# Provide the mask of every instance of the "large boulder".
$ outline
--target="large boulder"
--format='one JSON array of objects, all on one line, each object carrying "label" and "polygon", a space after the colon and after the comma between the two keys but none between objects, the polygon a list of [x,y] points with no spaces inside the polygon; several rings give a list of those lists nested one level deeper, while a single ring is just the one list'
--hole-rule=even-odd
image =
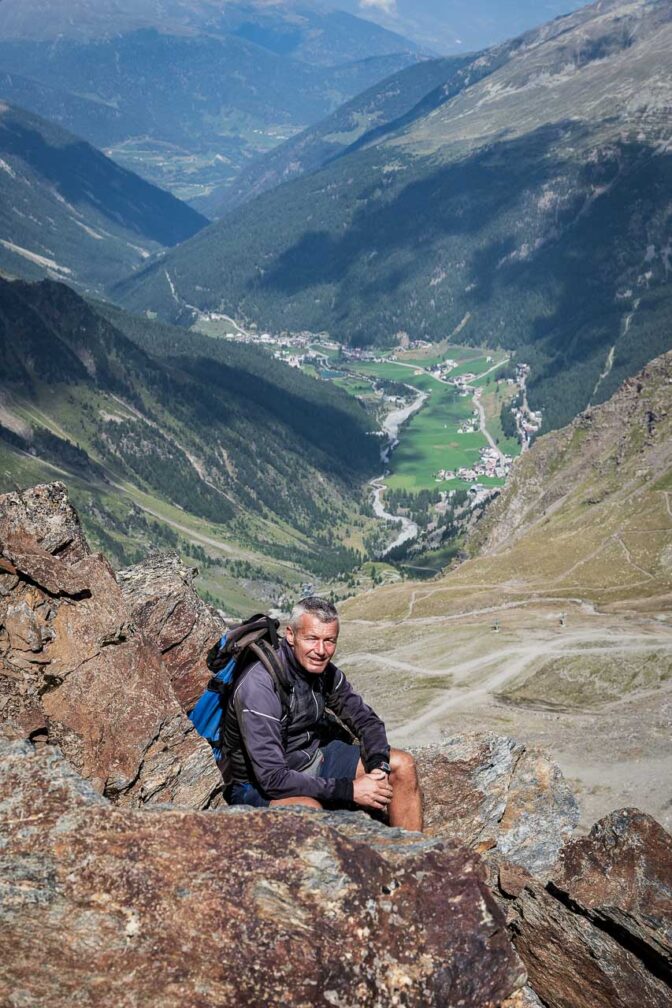
[{"label": "large boulder", "polygon": [[218,812],[123,808],[111,804],[82,781],[51,746],[35,750],[24,742],[0,743],[0,840],[4,868],[0,928],[4,959],[0,982],[0,1004],[49,1004],[53,1008],[144,1005],[148,1008],[256,1008],[260,1005],[431,1008],[493,1008],[523,984],[525,973],[507,937],[503,916],[485,886],[480,858],[456,843],[388,829],[359,814],[330,815],[306,811],[227,810]]},{"label": "large boulder", "polygon": [[222,781],[206,744],[200,739],[183,712],[156,644],[134,627],[115,575],[103,557],[90,554],[78,522],[59,485],[0,496],[0,713],[27,737],[59,745],[70,764],[100,792],[126,805],[168,801],[200,809],[219,799]]},{"label": "large boulder", "polygon": [[201,599],[192,586],[197,570],[184,565],[175,552],[153,553],[140,563],[118,572],[117,579],[128,607],[133,624],[158,646],[177,698],[185,710],[191,710],[205,688],[210,676],[205,663],[207,652],[223,632],[222,621],[215,610]]},{"label": "large boulder", "polygon": [[28,533],[49,553],[72,562],[79,560],[91,553],[77,513],[69,501],[67,490],[63,483],[56,481],[49,484],[38,485],[21,492],[4,494],[0,498],[0,527],[5,535],[10,532]]},{"label": "large boulder", "polygon": [[470,733],[449,738],[443,745],[415,750],[424,799],[426,830],[433,835],[458,838],[487,856],[502,857],[524,867],[539,878],[548,878],[557,861],[563,845],[571,836],[579,819],[578,805],[558,766],[538,747],[528,748],[520,741],[490,733]]},{"label": "large boulder", "polygon": [[615,936],[625,945],[636,951],[641,959],[672,986],[672,836],[654,819],[636,809],[623,809],[612,813],[596,823],[588,837],[575,840],[562,850],[558,873],[553,876],[551,887],[556,896],[576,908],[598,927]]},{"label": "large boulder", "polygon": [[520,866],[501,862],[498,882],[514,943],[527,969],[531,985],[548,1008],[663,1008],[672,1004],[672,971],[670,967],[670,938],[672,934],[672,838],[654,820],[634,810],[619,810],[599,822],[588,837],[575,840],[564,849],[554,877],[545,885]]}]

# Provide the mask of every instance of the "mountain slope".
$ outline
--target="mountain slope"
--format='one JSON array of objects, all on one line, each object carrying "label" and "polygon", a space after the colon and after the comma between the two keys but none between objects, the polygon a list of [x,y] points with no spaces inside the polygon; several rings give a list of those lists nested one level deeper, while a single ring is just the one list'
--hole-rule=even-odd
[{"label": "mountain slope", "polygon": [[175,540],[176,529],[192,543],[215,547],[215,554],[285,564],[295,581],[309,570],[329,576],[353,564],[353,556],[341,544],[338,531],[352,520],[362,485],[378,464],[377,440],[368,436],[369,418],[357,402],[343,392],[283,365],[264,352],[174,330],[91,306],[62,284],[0,281],[0,349],[4,362],[0,407],[3,485],[30,475],[37,463],[74,481],[97,540],[121,560],[137,555],[139,538],[147,534],[146,513],[166,520],[156,542]]},{"label": "mountain slope", "polygon": [[[529,388],[531,405],[544,411],[546,429],[564,424],[591,400],[605,399],[625,377],[669,345],[672,160],[672,123],[667,112],[672,96],[672,7],[661,0],[598,3],[484,55],[458,73],[464,78],[460,93],[437,88],[406,117],[402,128],[336,160],[319,172],[266,193],[171,253],[159,266],[151,265],[118,292],[131,307],[148,306],[175,318],[186,303],[255,320],[266,327],[328,330],[337,338],[357,343],[390,342],[398,330],[429,339],[443,338],[460,327],[460,337],[510,347],[533,368]],[[177,298],[173,297],[165,274],[171,275]],[[470,69],[481,77],[470,84]]]},{"label": "mountain slope", "polygon": [[619,611],[634,607],[646,612],[665,611],[672,596],[672,351],[666,352],[625,382],[607,402],[586,410],[566,427],[542,436],[514,464],[509,482],[473,533],[467,546],[472,558],[423,586],[395,585],[346,604],[354,614],[373,616],[377,610],[393,620],[406,611],[412,594],[414,615],[438,615],[443,608],[477,608],[519,599],[552,600],[557,607],[583,599],[605,610]]},{"label": "mountain slope", "polygon": [[152,252],[186,239],[205,225],[207,220],[187,205],[122,168],[80,139],[22,110],[0,103],[0,267],[7,273],[29,277],[51,276],[65,278],[82,287],[99,290],[143,261]]},{"label": "mountain slope", "polygon": [[667,352],[626,382],[608,402],[590,409],[565,428],[543,436],[514,464],[511,481],[472,538],[472,558],[432,581],[387,586],[343,604],[343,665],[391,727],[393,745],[427,744],[465,730],[500,731],[552,748],[581,802],[585,824],[615,801],[647,808],[669,822],[668,784],[672,771],[669,731],[672,689],[672,352]]},{"label": "mountain slope", "polygon": [[[394,4],[370,2],[365,3],[367,16],[380,25],[401,33],[421,44],[427,45],[443,53],[473,52],[507,39],[549,19],[563,15],[583,6],[582,0],[546,0],[542,4],[535,0],[453,0],[447,5],[444,0],[395,0]],[[340,4],[345,10],[362,11],[362,0],[341,0]]]},{"label": "mountain slope", "polygon": [[[20,5],[11,0],[0,6],[0,97],[22,103],[106,149],[118,161],[184,198],[206,193],[213,184],[230,180],[258,150],[265,150],[331,112],[346,99],[417,60],[420,51],[413,44],[361,19],[308,4],[215,4],[190,0],[167,4],[87,3],[43,6],[36,0]],[[56,90],[58,99],[51,111],[43,88]]]},{"label": "mountain slope", "polygon": [[238,176],[233,184],[214,188],[206,197],[192,201],[193,205],[211,217],[220,216],[255,196],[299,175],[307,174],[318,169],[341,153],[372,130],[386,125],[408,112],[425,96],[456,73],[467,62],[463,56],[445,59],[421,61],[378,83],[344,104],[328,117],[251,162]]},{"label": "mountain slope", "polygon": [[69,39],[89,40],[110,38],[118,34],[151,27],[172,35],[205,33],[215,36],[236,35],[272,52],[317,65],[335,65],[419,48],[404,37],[352,12],[313,0],[285,0],[270,4],[262,0],[214,2],[210,0],[48,0],[3,0],[0,16],[0,33],[2,38],[42,41]]}]

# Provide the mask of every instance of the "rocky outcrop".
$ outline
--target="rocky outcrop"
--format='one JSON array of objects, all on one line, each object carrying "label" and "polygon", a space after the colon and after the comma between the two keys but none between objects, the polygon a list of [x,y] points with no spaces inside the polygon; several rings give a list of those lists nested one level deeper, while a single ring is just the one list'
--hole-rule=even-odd
[{"label": "rocky outcrop", "polygon": [[653,818],[634,809],[623,809],[613,813],[596,823],[588,837],[575,840],[562,850],[558,874],[553,877],[552,890],[557,897],[567,902],[599,928],[615,936],[622,944],[636,952],[649,968],[672,986],[672,837]]},{"label": "rocky outcrop", "polygon": [[89,555],[91,551],[84,535],[78,515],[69,501],[66,487],[60,481],[49,484],[39,485],[20,493],[8,493],[0,497],[0,528],[3,538],[11,532],[31,535],[45,551],[64,560],[73,563]]},{"label": "rocky outcrop", "polygon": [[473,733],[448,739],[442,746],[415,751],[424,798],[426,829],[433,835],[458,838],[486,856],[503,856],[513,863],[522,866],[539,878],[547,878],[557,861],[563,845],[571,836],[579,818],[578,805],[559,768],[538,748],[528,748],[517,740],[488,733]]},{"label": "rocky outcrop", "polygon": [[482,1008],[662,1008],[672,1003],[672,839],[654,820],[633,809],[620,810],[598,823],[588,837],[571,839],[579,809],[559,770],[541,750],[492,734],[461,735],[416,753],[425,800],[426,835],[386,828],[362,814],[228,809],[221,801],[221,782],[207,745],[196,736],[184,713],[205,684],[204,653],[221,630],[218,617],[199,600],[192,586],[193,572],[174,555],[154,556],[117,576],[102,557],[92,555],[62,486],[56,484],[0,497],[0,849],[3,866],[0,939],[8,952],[0,979],[1,1004],[97,1005],[223,1008],[249,1005]]},{"label": "rocky outcrop", "polygon": [[597,823],[589,837],[574,840],[563,850],[556,875],[544,886],[521,867],[503,863],[499,869],[498,889],[503,898],[514,943],[527,969],[532,986],[549,1008],[630,1008],[634,1005],[659,1008],[672,1004],[672,971],[670,967],[670,937],[672,933],[672,838],[654,820],[634,810],[620,810]]},{"label": "rocky outcrop", "polygon": [[193,581],[197,571],[184,565],[176,553],[154,553],[141,563],[117,573],[117,579],[134,625],[158,646],[177,698],[185,710],[191,710],[205,688],[210,676],[205,664],[206,653],[223,632],[222,621],[214,609],[203,601],[193,588]]},{"label": "rocky outcrop", "polygon": [[27,737],[58,745],[71,765],[100,792],[123,804],[136,805],[168,801],[201,809],[219,797],[221,781],[207,745],[196,734],[178,702],[156,644],[134,626],[114,573],[103,557],[91,555],[74,512],[60,483],[0,497],[0,712]]},{"label": "rocky outcrop", "polygon": [[332,816],[307,812],[136,810],[111,805],[81,780],[56,752],[15,742],[0,747],[0,824],[6,868],[0,926],[3,948],[13,950],[2,968],[1,1003],[48,1004],[53,1008],[105,1004],[167,1008],[277,1005],[387,1008],[396,1005],[408,1008],[486,1008],[500,1003],[524,981],[524,972],[506,936],[503,917],[486,888],[479,859],[457,844],[386,829],[359,815]]}]

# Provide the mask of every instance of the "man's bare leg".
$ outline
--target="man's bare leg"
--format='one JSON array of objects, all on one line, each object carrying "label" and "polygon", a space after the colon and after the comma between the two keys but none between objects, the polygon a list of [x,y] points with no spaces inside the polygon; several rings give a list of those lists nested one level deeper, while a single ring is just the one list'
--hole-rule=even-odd
[{"label": "man's bare leg", "polygon": [[389,817],[390,825],[400,827],[412,831],[423,831],[422,795],[419,784],[414,757],[405,751],[392,748],[390,755],[390,763],[391,769],[390,780],[393,790],[393,796],[389,808]]},{"label": "man's bare leg", "polygon": [[[392,748],[390,754],[390,763],[391,771],[389,779],[393,790],[393,796],[387,811],[390,826],[395,826],[411,831],[421,832],[423,828],[422,794],[419,785],[414,758],[407,752]],[[356,779],[366,773],[361,759],[357,765]]]},{"label": "man's bare leg", "polygon": [[297,796],[283,799],[273,800],[269,803],[271,807],[279,807],[286,806],[301,805],[317,809],[322,809],[322,806],[319,801],[309,797]]}]

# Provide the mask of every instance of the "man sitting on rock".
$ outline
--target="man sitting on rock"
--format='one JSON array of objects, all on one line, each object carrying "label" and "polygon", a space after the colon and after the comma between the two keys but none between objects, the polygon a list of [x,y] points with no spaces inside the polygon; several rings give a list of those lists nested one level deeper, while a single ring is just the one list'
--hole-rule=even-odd
[{"label": "man sitting on rock", "polygon": [[[422,804],[414,760],[410,754],[389,747],[384,724],[352,688],[341,671],[332,664],[339,631],[338,612],[332,604],[315,596],[304,599],[293,610],[279,651],[291,697],[289,711],[286,715],[269,671],[259,661],[244,672],[226,712],[224,744],[230,756],[234,779],[227,795],[230,803],[262,807],[300,804],[316,808],[360,808],[387,815],[390,825],[417,831],[422,830]],[[337,739],[324,742],[324,707],[328,707],[359,739],[359,746]]]}]

